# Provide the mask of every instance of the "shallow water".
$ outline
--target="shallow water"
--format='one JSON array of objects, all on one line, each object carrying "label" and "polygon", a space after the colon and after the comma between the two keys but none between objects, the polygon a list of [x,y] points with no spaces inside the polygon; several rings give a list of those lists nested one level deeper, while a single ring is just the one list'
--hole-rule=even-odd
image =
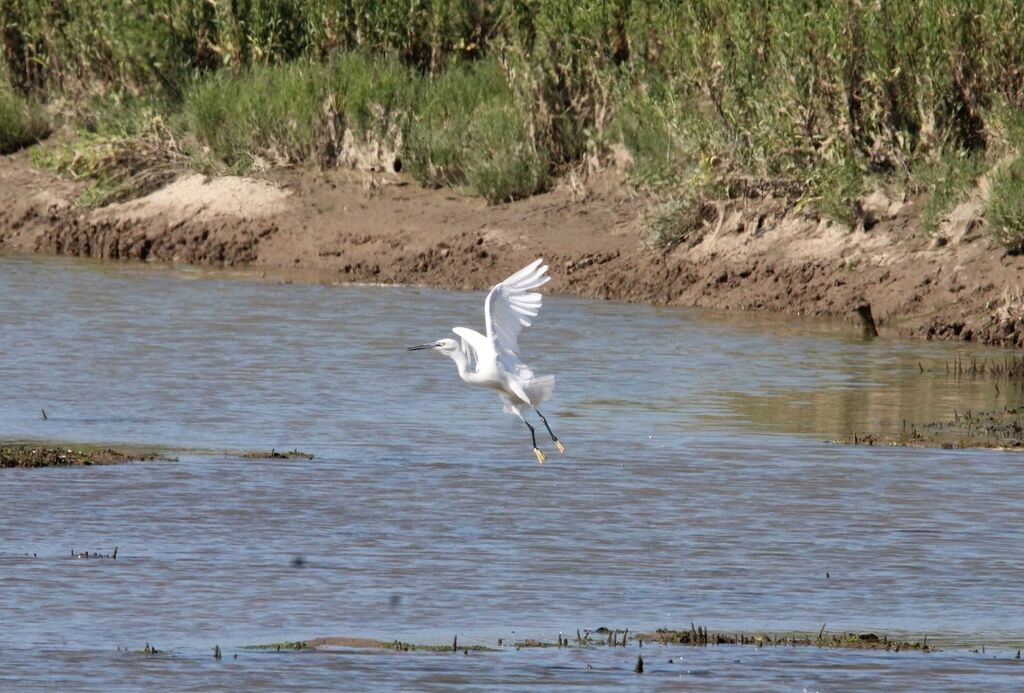
[{"label": "shallow water", "polygon": [[[549,298],[542,317],[521,342],[536,371],[558,373],[556,396],[544,411],[569,450],[540,467],[532,458],[528,434],[491,393],[462,386],[448,359],[403,347],[444,336],[451,324],[479,327],[482,295],[411,289],[293,285],[233,280],[201,273],[47,259],[0,257],[0,438],[155,444],[176,449],[177,460],[104,467],[0,471],[0,687],[335,687],[340,680],[374,688],[542,686],[810,688],[946,685],[1012,686],[1024,672],[1009,656],[1024,643],[1022,612],[1024,457],[1006,452],[839,447],[826,441],[851,432],[896,431],[904,419],[921,423],[962,411],[1018,403],[1018,391],[983,380],[950,380],[943,368],[957,354],[1003,359],[1003,352],[885,339],[864,343],[848,324]],[[644,630],[693,622],[717,631],[862,630],[928,637],[947,651],[930,655],[739,648],[644,648],[647,675],[632,674],[638,650],[550,650],[449,655],[376,652],[252,652],[243,645],[328,635],[353,635],[427,643],[483,643],[608,626]],[[317,456],[312,460],[242,460],[240,450],[300,448]],[[71,549],[109,552],[118,545],[118,560],[69,560]],[[156,658],[118,652],[148,642],[170,653]],[[209,656],[214,643],[230,654],[220,663]]]}]

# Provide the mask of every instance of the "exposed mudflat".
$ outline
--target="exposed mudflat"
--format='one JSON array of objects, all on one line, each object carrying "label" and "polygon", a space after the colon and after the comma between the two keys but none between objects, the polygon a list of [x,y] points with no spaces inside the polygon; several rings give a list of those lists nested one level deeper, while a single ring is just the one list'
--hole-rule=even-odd
[{"label": "exposed mudflat", "polygon": [[397,639],[389,641],[369,638],[342,636],[320,637],[304,640],[255,645],[249,648],[278,651],[335,648],[356,649],[382,649],[409,652],[479,652],[498,651],[502,649],[638,647],[642,655],[644,645],[702,646],[735,645],[765,647],[810,647],[844,649],[931,652],[934,648],[927,643],[927,637],[920,641],[906,641],[870,632],[858,633],[828,633],[823,626],[819,633],[712,633],[705,627],[692,625],[689,629],[675,630],[666,628],[647,633],[601,627],[596,629],[576,630],[574,635],[564,636],[560,632],[555,640],[526,639],[522,640],[497,639],[496,646],[460,643],[456,635],[451,643],[414,644]]},{"label": "exposed mudflat", "polygon": [[1024,450],[1024,408],[1007,407],[1001,410],[974,412],[967,410],[963,412],[955,412],[953,418],[921,425],[904,422],[899,432],[893,435],[855,434],[836,442],[861,445],[882,445],[916,447],[939,447],[947,449],[984,448],[1007,450]]},{"label": "exposed mudflat", "polygon": [[0,468],[32,468],[66,466],[82,466],[116,464],[135,461],[148,461],[160,459],[166,459],[149,452],[95,447],[71,447],[25,444],[21,445],[0,445]]},{"label": "exposed mudflat", "polygon": [[924,232],[920,222],[920,201],[878,193],[865,200],[863,219],[853,228],[821,218],[812,209],[769,198],[722,201],[706,229],[666,254],[649,247],[648,204],[612,173],[511,204],[492,206],[449,190],[425,190],[403,175],[282,169],[258,178],[227,177],[211,179],[190,173],[146,197],[88,212],[72,204],[82,185],[32,168],[26,152],[0,158],[0,250],[246,268],[278,279],[330,283],[364,282],[472,289],[486,288],[536,257],[543,256],[553,265],[551,292],[645,303],[778,311],[808,315],[839,315],[856,322],[855,307],[868,302],[881,331],[909,336],[961,340],[1024,347],[1024,299],[1020,287],[1024,258],[1010,256],[987,234],[982,213],[984,188],[950,214],[935,234]]}]

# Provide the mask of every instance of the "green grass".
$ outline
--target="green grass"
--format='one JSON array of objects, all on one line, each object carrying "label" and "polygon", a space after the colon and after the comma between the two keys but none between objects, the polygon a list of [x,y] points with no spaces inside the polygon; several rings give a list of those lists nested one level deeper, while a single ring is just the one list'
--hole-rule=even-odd
[{"label": "green grass", "polygon": [[992,177],[990,196],[987,204],[986,213],[990,231],[997,241],[1004,245],[1011,254],[1019,254],[1024,253],[1024,158],[1018,155],[1009,165],[997,171]]},{"label": "green grass", "polygon": [[702,150],[711,150],[709,140],[689,130],[688,126],[699,125],[701,121],[692,105],[680,103],[673,93],[650,94],[650,90],[633,94],[627,90],[621,96],[621,101],[612,124],[613,138],[623,143],[633,157],[634,165],[630,173],[633,182],[641,187],[657,191],[676,188],[688,173],[696,171]]},{"label": "green grass", "polygon": [[419,106],[411,121],[405,144],[405,159],[410,173],[424,185],[435,187],[450,185],[464,185],[467,180],[467,134],[473,125],[475,112],[489,104],[511,105],[513,96],[504,71],[498,61],[491,59],[465,65],[456,65],[446,70],[424,90]]},{"label": "green grass", "polygon": [[19,96],[6,88],[0,82],[0,154],[8,154],[43,139],[49,132],[49,123],[40,106],[34,102]]},{"label": "green grass", "polygon": [[326,63],[303,61],[276,66],[260,66],[236,75],[218,74],[200,82],[186,92],[183,106],[185,127],[229,167],[243,172],[259,163],[294,164],[313,160],[327,117],[336,118],[340,136],[348,132],[347,142],[367,150],[381,149],[398,153],[413,175],[426,185],[461,185],[495,203],[524,197],[543,189],[548,183],[549,156],[533,144],[528,136],[529,114],[516,103],[497,62],[490,62],[453,68],[434,81],[394,61],[350,53]]},{"label": "green grass", "polygon": [[679,191],[676,195],[654,207],[649,216],[648,223],[650,230],[649,244],[656,250],[667,252],[689,239],[705,225],[714,219],[715,213],[714,207],[708,203],[699,189],[692,187]]},{"label": "green grass", "polygon": [[[203,0],[84,0],[56,5],[40,0],[0,3],[3,74],[18,94],[74,105],[74,122],[87,133],[102,131],[106,103],[158,103],[161,116],[189,156],[216,158],[235,170],[310,162],[347,165],[355,150],[395,152],[423,185],[459,187],[497,203],[545,190],[553,179],[622,142],[633,156],[632,182],[669,200],[696,181],[709,196],[785,195],[809,201],[824,214],[849,221],[856,196],[882,182],[933,192],[925,223],[933,226],[964,194],[977,168],[1003,156],[1013,143],[999,132],[1020,111],[1024,57],[1024,9],[1013,0],[986,0],[960,5],[943,0],[876,3],[781,0],[769,4],[730,0],[678,2],[615,0],[489,0],[473,3],[438,0],[321,3],[315,0],[254,0],[213,3]],[[28,141],[10,108],[12,97],[0,93],[0,137]]]},{"label": "green grass", "polygon": [[76,201],[80,206],[95,207],[125,200],[153,191],[171,180],[189,164],[198,169],[202,160],[198,155],[188,160],[161,117],[134,105],[127,111],[118,111],[119,120],[105,121],[105,126],[95,131],[79,130],[77,136],[43,143],[31,149],[32,162],[38,167],[48,169],[75,179],[87,181],[89,185]]},{"label": "green grass", "polygon": [[986,160],[982,153],[957,151],[932,161],[923,162],[915,168],[914,175],[915,189],[929,192],[922,213],[922,223],[925,230],[931,233],[936,231],[943,218],[959,204],[967,199],[971,191],[975,189],[978,178],[985,172]]},{"label": "green grass", "polygon": [[471,125],[466,135],[467,150],[464,155],[467,182],[472,191],[493,203],[507,202],[529,196],[546,188],[549,180],[549,154],[538,148],[528,135],[529,115],[515,105],[493,101],[482,105],[474,111]]},{"label": "green grass", "polygon": [[279,164],[303,162],[313,154],[315,143],[314,133],[327,93],[327,72],[323,65],[300,62],[281,66],[258,66],[237,75],[227,72],[214,74],[185,91],[182,107],[184,127],[229,167],[237,171],[251,170],[261,160]]}]

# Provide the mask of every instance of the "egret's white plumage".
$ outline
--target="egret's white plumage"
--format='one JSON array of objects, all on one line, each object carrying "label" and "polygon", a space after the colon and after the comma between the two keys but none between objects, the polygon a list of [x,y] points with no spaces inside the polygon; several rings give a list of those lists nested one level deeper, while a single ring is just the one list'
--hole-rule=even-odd
[{"label": "egret's white plumage", "polygon": [[537,409],[538,405],[551,397],[555,382],[554,376],[535,376],[532,370],[519,359],[518,335],[538,315],[542,302],[542,295],[534,290],[551,280],[542,259],[538,259],[491,288],[484,305],[486,335],[466,327],[456,327],[452,330],[461,340],[444,339],[431,343],[410,347],[410,350],[431,349],[446,354],[455,361],[460,377],[467,383],[489,387],[497,391],[505,405],[505,410],[518,416],[530,430],[538,463],[546,459],[536,444],[534,429],[522,415],[522,406],[528,406],[538,413],[560,453],[564,451],[564,446],[552,432],[545,418]]}]

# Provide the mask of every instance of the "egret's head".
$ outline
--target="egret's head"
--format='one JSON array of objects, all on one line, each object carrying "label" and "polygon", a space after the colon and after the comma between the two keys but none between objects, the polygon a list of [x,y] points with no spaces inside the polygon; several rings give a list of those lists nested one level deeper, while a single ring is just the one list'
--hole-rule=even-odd
[{"label": "egret's head", "polygon": [[457,340],[445,338],[435,342],[417,345],[408,348],[409,351],[428,349],[436,351],[444,354],[449,355],[458,350],[459,346]]}]

